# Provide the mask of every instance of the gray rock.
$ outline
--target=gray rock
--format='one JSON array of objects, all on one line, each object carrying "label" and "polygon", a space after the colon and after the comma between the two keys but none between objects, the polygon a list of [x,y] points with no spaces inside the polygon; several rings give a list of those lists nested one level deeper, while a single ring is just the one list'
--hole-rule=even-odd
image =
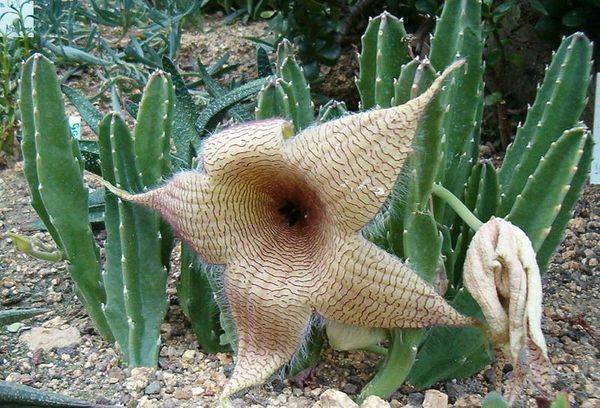
[{"label": "gray rock", "polygon": [[63,329],[39,327],[35,327],[29,331],[24,333],[20,336],[20,340],[26,343],[31,351],[34,351],[39,348],[46,350],[50,350],[55,348],[72,347],[79,345],[81,342],[81,338],[78,330],[74,327],[70,327]]},{"label": "gray rock", "polygon": [[430,389],[425,392],[425,397],[423,403],[423,408],[446,408],[448,405],[448,396],[442,392],[432,389]]},{"label": "gray rock", "polygon": [[367,398],[363,403],[360,408],[390,408],[390,404],[379,397],[372,395]]},{"label": "gray rock", "polygon": [[329,389],[322,393],[318,402],[314,404],[312,408],[360,408],[349,396],[342,392],[334,389]]},{"label": "gray rock", "polygon": [[145,395],[152,395],[160,393],[161,385],[159,381],[152,381],[146,387],[144,391]]},{"label": "gray rock", "polygon": [[352,395],[356,394],[358,390],[358,386],[354,384],[348,383],[346,383],[341,389],[344,393]]},{"label": "gray rock", "polygon": [[454,403],[458,398],[466,393],[465,387],[461,385],[454,382],[449,381],[445,385],[446,392],[448,396],[449,402]]},{"label": "gray rock", "polygon": [[416,406],[420,407],[423,402],[424,398],[423,394],[419,392],[414,392],[416,393],[410,393],[407,398],[407,401],[409,405]]}]

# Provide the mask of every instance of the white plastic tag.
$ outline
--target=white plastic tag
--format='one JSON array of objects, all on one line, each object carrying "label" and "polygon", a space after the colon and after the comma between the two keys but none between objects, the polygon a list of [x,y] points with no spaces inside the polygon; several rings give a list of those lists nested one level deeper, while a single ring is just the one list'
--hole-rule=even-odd
[{"label": "white plastic tag", "polygon": [[81,140],[81,117],[77,115],[73,115],[75,116],[69,116],[68,119],[69,127],[73,138],[77,140]]},{"label": "white plastic tag", "polygon": [[594,110],[594,120],[593,133],[594,145],[592,155],[592,159],[590,179],[590,184],[600,184],[600,73],[596,73],[596,86]]}]

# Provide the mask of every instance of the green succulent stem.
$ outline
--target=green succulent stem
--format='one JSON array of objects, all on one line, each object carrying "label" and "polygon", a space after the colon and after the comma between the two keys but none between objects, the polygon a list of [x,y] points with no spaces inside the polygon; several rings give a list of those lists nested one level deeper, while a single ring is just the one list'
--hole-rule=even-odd
[{"label": "green succulent stem", "polygon": [[383,362],[381,367],[375,376],[362,390],[357,399],[357,403],[361,404],[367,397],[374,395],[383,398],[387,398],[398,388],[398,384],[402,384],[408,376],[413,365],[418,350],[418,346],[423,334],[422,330],[416,329],[400,329],[391,332],[391,345]]},{"label": "green succulent stem", "polygon": [[387,356],[388,352],[388,349],[384,347],[379,345],[374,344],[362,348],[363,351],[384,356]]},{"label": "green succulent stem", "polygon": [[477,231],[483,224],[458,198],[447,189],[437,183],[433,183],[432,193],[447,203],[465,223],[467,223],[472,230]]},{"label": "green succulent stem", "polygon": [[57,262],[64,260],[64,255],[62,251],[58,250],[52,251],[41,250],[37,248],[42,247],[41,242],[33,238],[29,238],[15,233],[8,232],[7,234],[17,249],[22,252],[35,258],[46,261]]}]

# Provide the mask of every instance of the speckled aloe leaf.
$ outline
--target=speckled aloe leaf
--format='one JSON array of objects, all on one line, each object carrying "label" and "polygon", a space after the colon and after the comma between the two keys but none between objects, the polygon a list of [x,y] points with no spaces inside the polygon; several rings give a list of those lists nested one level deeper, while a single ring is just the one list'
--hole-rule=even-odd
[{"label": "speckled aloe leaf", "polygon": [[0,381],[0,405],[8,407],[41,407],[64,408],[93,408],[95,405],[81,400],[47,391],[40,390],[35,388],[19,384],[11,383],[4,381]]},{"label": "speckled aloe leaf", "polygon": [[75,283],[78,296],[86,308],[100,333],[107,339],[112,339],[111,331],[100,307],[106,299],[100,276],[99,254],[88,219],[88,192],[83,183],[81,158],[77,144],[71,136],[64,110],[64,104],[56,75],[51,62],[41,55],[37,54],[28,59],[24,65],[20,93],[20,106],[23,116],[25,171],[36,209],[69,262],[68,270]]},{"label": "speckled aloe leaf", "polygon": [[[215,126],[217,125],[216,120],[219,114],[260,91],[265,82],[265,78],[258,78],[238,87],[215,99],[209,103],[209,105],[204,108],[197,117],[195,126],[198,132],[203,135],[214,130]],[[197,141],[194,144],[196,148],[200,147]]]},{"label": "speckled aloe leaf", "polygon": [[[227,92],[217,81],[212,78],[205,67],[199,59],[198,62],[198,71],[206,89],[213,98],[217,98],[221,97],[227,93]],[[233,118],[240,122],[252,120],[252,115],[245,109],[241,106],[236,104],[232,106],[229,110]]]},{"label": "speckled aloe leaf", "polygon": [[86,170],[98,175],[101,173],[99,160],[100,161],[98,150],[98,145],[96,141],[88,140],[78,140],[79,149],[82,157],[85,163],[84,166]]},{"label": "speckled aloe leaf", "polygon": [[258,45],[256,51],[256,59],[257,73],[259,77],[267,77],[273,74],[268,54],[264,47]]},{"label": "speckled aloe leaf", "polygon": [[98,110],[80,91],[66,85],[62,85],[61,88],[64,94],[75,107],[81,116],[95,134],[98,135],[99,131],[99,123],[102,118],[102,114]]},{"label": "speckled aloe leaf", "polygon": [[0,326],[3,326],[36,316],[47,312],[49,309],[37,308],[13,308],[15,309],[0,310]]},{"label": "speckled aloe leaf", "polygon": [[545,156],[552,143],[560,137],[562,132],[575,126],[584,108],[589,85],[592,53],[592,45],[583,33],[575,33],[564,40],[552,59],[551,65],[547,68],[544,80],[538,91],[534,104],[529,111],[524,125],[518,129],[515,140],[508,149],[499,173],[499,178],[502,194],[502,200],[498,215],[503,216],[509,213],[517,197],[525,187],[529,175],[533,174],[541,158]]},{"label": "speckled aloe leaf", "polygon": [[175,94],[176,102],[173,109],[172,140],[176,152],[177,162],[176,168],[186,168],[190,166],[193,154],[192,147],[197,145],[200,133],[196,131],[195,125],[198,114],[193,99],[176,67],[170,59],[163,57],[163,67],[165,71],[171,74],[172,81],[175,88]]}]

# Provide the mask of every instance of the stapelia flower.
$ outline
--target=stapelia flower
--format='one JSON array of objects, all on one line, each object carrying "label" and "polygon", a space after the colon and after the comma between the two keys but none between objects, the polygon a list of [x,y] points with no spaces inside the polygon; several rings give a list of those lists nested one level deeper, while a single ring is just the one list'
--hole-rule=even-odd
[{"label": "stapelia flower", "polygon": [[108,185],[121,198],[150,207],[160,212],[182,239],[188,242],[209,263],[224,265],[224,290],[237,331],[238,353],[235,369],[223,392],[223,397],[265,380],[292,357],[302,344],[311,314],[318,313],[325,318],[352,325],[385,328],[417,328],[434,325],[469,325],[473,321],[461,315],[401,261],[364,239],[360,231],[376,214],[387,198],[409,153],[420,115],[441,87],[443,79],[463,61],[448,68],[425,93],[402,106],[349,116],[306,130],[291,139],[291,125],[283,120],[257,121],[234,127],[210,137],[203,144],[201,170],[179,173],[163,186],[145,193],[133,195]]},{"label": "stapelia flower", "polygon": [[521,389],[528,374],[530,378],[539,389],[544,392],[545,372],[547,368],[547,350],[541,327],[542,305],[542,290],[540,274],[532,244],[524,232],[513,224],[500,218],[493,218],[478,229],[471,242],[467,251],[463,274],[465,286],[480,306],[489,326],[493,342],[502,354],[513,364],[514,370],[513,378],[508,388],[508,399],[511,404]]}]

